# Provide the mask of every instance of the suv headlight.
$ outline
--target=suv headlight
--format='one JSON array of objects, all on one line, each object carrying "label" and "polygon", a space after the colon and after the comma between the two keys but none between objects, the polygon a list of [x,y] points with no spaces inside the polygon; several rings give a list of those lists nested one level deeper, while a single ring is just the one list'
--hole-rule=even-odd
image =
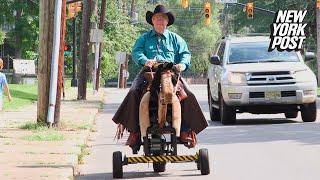
[{"label": "suv headlight", "polygon": [[246,84],[246,80],[245,73],[231,72],[228,75],[228,82],[231,84],[243,85]]},{"label": "suv headlight", "polygon": [[307,69],[302,69],[304,70],[292,71],[291,72],[292,76],[295,78],[296,82],[309,82],[316,81],[315,76],[312,71]]}]

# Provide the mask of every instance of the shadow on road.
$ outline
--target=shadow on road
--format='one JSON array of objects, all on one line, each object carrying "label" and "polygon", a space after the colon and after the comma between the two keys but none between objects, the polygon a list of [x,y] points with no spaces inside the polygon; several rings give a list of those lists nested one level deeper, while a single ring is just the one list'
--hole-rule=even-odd
[{"label": "shadow on road", "polygon": [[220,122],[213,122],[209,120],[209,126],[202,133],[198,134],[198,139],[201,144],[222,144],[245,143],[268,142],[277,141],[294,141],[308,145],[320,145],[320,127],[318,123],[307,123],[299,122],[291,120],[283,119],[241,119],[234,125],[226,126],[222,126]]},{"label": "shadow on road", "polygon": [[[176,177],[193,177],[191,176],[197,177],[202,175],[200,174],[195,174],[185,175],[187,174],[176,176],[178,175],[173,175],[169,173],[155,173],[152,171],[141,172],[129,171],[124,171],[123,178],[126,179],[139,179],[143,178],[162,177],[171,177],[169,178]],[[113,179],[113,177],[112,173],[98,173],[94,174],[90,174],[78,176],[74,179],[79,180],[86,180],[109,179]]]}]

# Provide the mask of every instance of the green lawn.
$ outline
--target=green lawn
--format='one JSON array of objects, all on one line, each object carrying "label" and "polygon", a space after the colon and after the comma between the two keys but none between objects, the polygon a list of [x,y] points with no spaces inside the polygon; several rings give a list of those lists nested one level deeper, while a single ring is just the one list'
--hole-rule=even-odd
[{"label": "green lawn", "polygon": [[320,96],[320,89],[319,87],[317,92],[318,96]]},{"label": "green lawn", "polygon": [[4,100],[4,110],[12,110],[20,108],[33,102],[37,101],[37,84],[33,85],[15,84],[9,84],[9,88],[11,93],[12,98],[12,102],[8,102],[8,99],[6,95],[3,96]]},{"label": "green lawn", "polygon": [[[28,105],[36,101],[37,101],[37,91],[38,85],[36,84],[32,85],[18,84],[9,84],[9,88],[11,93],[12,98],[13,98],[11,102],[8,102],[8,99],[6,95],[3,96],[4,102],[3,110],[15,110],[20,108],[26,105]],[[68,90],[71,86],[71,79],[67,78],[65,80],[65,90]],[[87,86],[88,88],[92,88],[92,84],[88,82]]]}]

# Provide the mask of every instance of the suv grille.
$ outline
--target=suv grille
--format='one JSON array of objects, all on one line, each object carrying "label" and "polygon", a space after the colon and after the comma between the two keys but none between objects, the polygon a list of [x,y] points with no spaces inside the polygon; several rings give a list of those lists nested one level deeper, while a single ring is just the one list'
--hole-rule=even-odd
[{"label": "suv grille", "polygon": [[295,80],[289,71],[277,71],[273,72],[255,72],[247,74],[247,82],[249,86],[269,85],[278,85],[295,84]]}]

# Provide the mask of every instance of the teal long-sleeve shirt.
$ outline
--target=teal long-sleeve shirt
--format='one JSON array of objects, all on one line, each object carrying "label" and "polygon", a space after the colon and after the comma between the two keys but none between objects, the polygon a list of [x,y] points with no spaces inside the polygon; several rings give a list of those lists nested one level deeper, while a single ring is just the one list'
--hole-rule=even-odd
[{"label": "teal long-sleeve shirt", "polygon": [[186,43],[180,36],[175,33],[168,31],[170,30],[165,30],[165,32],[159,36],[153,29],[141,35],[136,41],[132,51],[132,56],[134,61],[139,65],[144,65],[148,59],[153,59],[159,61],[165,61],[172,62],[175,64],[184,64],[187,70],[191,63],[191,54],[188,48]]}]

